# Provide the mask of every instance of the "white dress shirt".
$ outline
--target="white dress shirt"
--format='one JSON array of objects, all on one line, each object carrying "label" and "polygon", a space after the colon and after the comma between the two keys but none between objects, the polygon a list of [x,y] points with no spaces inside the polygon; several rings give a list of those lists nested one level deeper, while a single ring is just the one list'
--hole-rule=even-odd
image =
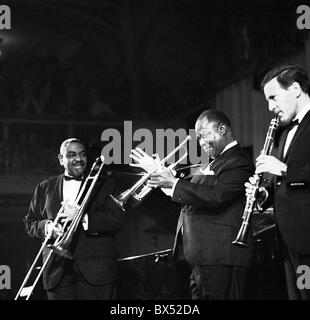
[{"label": "white dress shirt", "polygon": [[[77,196],[81,187],[82,181],[76,180],[70,180],[68,181],[64,179],[63,183],[62,192],[64,201],[73,202],[75,202]],[[86,230],[88,229],[88,216],[86,213],[83,218],[82,224],[85,231]]]},{"label": "white dress shirt", "polygon": [[81,186],[82,181],[72,180],[67,181],[67,180],[64,179],[63,182],[63,199],[64,201],[73,202],[75,201]]},{"label": "white dress shirt", "polygon": [[[66,202],[71,203],[75,202],[76,199],[81,186],[82,181],[74,180],[68,180],[63,179],[63,191],[62,189],[63,197],[63,201]],[[82,223],[84,230],[88,230],[88,215],[86,214],[85,213]],[[47,229],[48,225],[53,222],[49,219],[45,225],[45,234],[47,235],[48,230]]]},{"label": "white dress shirt", "polygon": [[[74,180],[70,180],[68,181],[64,179],[63,182],[63,198],[65,202],[67,201],[70,203],[75,202],[76,199],[82,183],[82,181]],[[88,229],[88,216],[86,213],[83,218],[82,224],[85,231],[86,230]]]}]

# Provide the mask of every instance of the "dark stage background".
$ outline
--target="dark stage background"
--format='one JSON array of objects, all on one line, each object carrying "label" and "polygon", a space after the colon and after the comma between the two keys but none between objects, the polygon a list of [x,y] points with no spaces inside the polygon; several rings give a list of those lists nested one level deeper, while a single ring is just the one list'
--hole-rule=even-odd
[{"label": "dark stage background", "polygon": [[[231,119],[236,136],[253,160],[262,148],[267,126],[271,116],[258,85],[262,75],[272,64],[287,60],[301,63],[309,70],[310,62],[308,30],[298,30],[296,8],[304,1],[240,0],[200,0],[112,0],[20,0],[3,2],[11,8],[11,30],[0,30],[0,263],[11,268],[11,290],[0,290],[0,299],[13,299],[40,245],[25,234],[22,219],[25,215],[36,184],[46,178],[60,172],[57,159],[59,145],[64,139],[74,136],[84,139],[88,144],[92,160],[99,155],[106,142],[100,141],[103,130],[114,128],[123,134],[124,120],[132,121],[133,131],[144,128],[154,133],[157,128],[191,129],[198,114],[206,108],[217,108],[227,113]],[[172,248],[179,207],[159,192],[153,192],[141,206],[127,209],[125,226],[118,236],[119,258],[142,255]],[[148,255],[136,259],[120,261],[121,278],[119,299],[179,299],[188,298],[186,277],[189,270],[183,265],[175,265],[169,255],[155,263],[155,255]],[[255,257],[249,299],[286,299],[283,272],[274,248],[273,228],[256,236]],[[105,166],[105,173],[111,175],[117,180],[121,190],[128,188],[139,178],[129,166],[124,164],[124,154],[121,163]],[[37,298],[44,298],[38,288]]]}]

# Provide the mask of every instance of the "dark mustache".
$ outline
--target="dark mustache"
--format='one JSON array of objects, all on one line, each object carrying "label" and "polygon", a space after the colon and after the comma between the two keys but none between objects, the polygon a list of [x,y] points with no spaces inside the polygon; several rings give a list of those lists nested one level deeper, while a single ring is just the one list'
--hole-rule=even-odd
[{"label": "dark mustache", "polygon": [[81,161],[72,163],[74,165],[85,165],[85,162],[84,161]]}]

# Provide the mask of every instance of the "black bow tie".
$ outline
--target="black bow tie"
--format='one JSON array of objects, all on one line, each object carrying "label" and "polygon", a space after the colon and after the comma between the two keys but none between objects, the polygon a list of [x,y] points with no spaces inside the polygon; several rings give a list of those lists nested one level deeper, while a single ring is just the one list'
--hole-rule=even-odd
[{"label": "black bow tie", "polygon": [[83,177],[78,177],[68,176],[64,175],[64,180],[67,181],[75,180],[76,181],[82,181],[83,179]]},{"label": "black bow tie", "polygon": [[287,127],[288,130],[290,130],[299,124],[299,122],[297,118],[296,120],[292,121],[291,122]]}]

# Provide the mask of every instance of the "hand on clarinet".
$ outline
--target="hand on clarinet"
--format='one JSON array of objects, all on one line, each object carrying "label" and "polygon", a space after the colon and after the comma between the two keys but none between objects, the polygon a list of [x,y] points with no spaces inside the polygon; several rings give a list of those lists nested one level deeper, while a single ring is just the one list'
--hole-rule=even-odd
[{"label": "hand on clarinet", "polygon": [[[262,211],[262,207],[263,203],[265,203],[269,195],[267,190],[262,186],[260,186],[256,192],[257,193],[253,196],[256,198],[256,203],[259,211]],[[255,187],[256,189],[255,182],[255,178],[250,176],[249,181],[244,184],[246,189],[245,190],[247,199],[251,194],[253,194]]]},{"label": "hand on clarinet", "polygon": [[279,160],[273,156],[267,155],[260,155],[256,160],[256,173],[258,174],[265,173],[269,173],[278,176],[282,176],[286,174],[287,169],[287,165]]}]

